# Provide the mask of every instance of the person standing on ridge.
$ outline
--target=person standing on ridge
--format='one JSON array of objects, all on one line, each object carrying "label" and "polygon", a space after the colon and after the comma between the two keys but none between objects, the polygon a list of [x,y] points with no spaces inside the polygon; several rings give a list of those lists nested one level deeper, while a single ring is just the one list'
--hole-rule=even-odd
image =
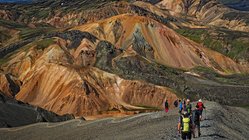
[{"label": "person standing on ridge", "polygon": [[197,103],[196,107],[198,110],[200,114],[200,120],[202,120],[202,113],[204,108],[205,110],[205,107],[201,99],[199,99],[199,101]]},{"label": "person standing on ridge", "polygon": [[191,137],[191,135],[193,127],[193,125],[191,117],[189,117],[189,115],[186,110],[185,112],[184,110],[183,115],[180,116],[178,123],[177,129],[179,134],[181,134],[181,136],[182,140],[191,140],[192,135]]},{"label": "person standing on ridge", "polygon": [[168,100],[166,100],[164,104],[166,114],[168,112],[169,108]]}]

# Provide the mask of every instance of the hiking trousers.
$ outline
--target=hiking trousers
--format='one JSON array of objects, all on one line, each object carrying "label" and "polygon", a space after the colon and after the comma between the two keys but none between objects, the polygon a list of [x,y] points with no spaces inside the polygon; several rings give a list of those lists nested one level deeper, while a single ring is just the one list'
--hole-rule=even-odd
[{"label": "hiking trousers", "polygon": [[[194,122],[195,126],[195,130],[197,127],[198,132],[198,136],[199,138],[201,133],[200,132],[200,121],[196,121],[198,122]],[[195,132],[194,130],[194,134],[195,136]]]},{"label": "hiking trousers", "polygon": [[182,140],[191,140],[191,132],[182,132],[181,134]]}]

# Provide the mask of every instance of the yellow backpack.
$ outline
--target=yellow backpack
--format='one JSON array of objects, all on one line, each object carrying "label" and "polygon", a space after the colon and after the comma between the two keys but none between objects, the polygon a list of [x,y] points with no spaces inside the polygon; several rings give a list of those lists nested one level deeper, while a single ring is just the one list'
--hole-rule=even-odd
[{"label": "yellow backpack", "polygon": [[186,117],[188,118],[184,118],[183,116],[182,121],[182,132],[190,132],[190,118]]}]

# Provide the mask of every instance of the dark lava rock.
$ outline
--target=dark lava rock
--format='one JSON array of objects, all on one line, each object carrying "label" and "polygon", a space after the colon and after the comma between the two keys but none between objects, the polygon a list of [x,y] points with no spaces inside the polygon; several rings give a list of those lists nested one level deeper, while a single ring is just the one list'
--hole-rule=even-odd
[{"label": "dark lava rock", "polygon": [[52,112],[45,110],[41,108],[32,106],[21,102],[14,99],[9,98],[0,93],[0,128],[3,127],[16,127],[30,124],[40,122],[59,122],[74,119],[74,116],[72,115],[67,114],[67,115],[60,116]]}]

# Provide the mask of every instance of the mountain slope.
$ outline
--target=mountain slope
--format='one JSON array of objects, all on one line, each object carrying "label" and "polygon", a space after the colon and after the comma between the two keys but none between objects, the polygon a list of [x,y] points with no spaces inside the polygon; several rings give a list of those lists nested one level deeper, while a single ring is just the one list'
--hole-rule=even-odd
[{"label": "mountain slope", "polygon": [[[221,29],[220,24],[213,28],[207,18],[209,25],[204,25],[198,21],[198,17],[191,17],[191,11],[184,16],[168,10],[164,10],[144,2],[129,2],[91,1],[77,1],[44,1],[27,5],[3,5],[3,19],[0,24],[4,32],[13,31],[14,35],[10,37],[8,33],[3,35],[2,47],[0,51],[1,84],[0,89],[3,94],[29,104],[43,108],[61,115],[70,113],[78,117],[83,116],[92,119],[101,117],[134,114],[141,112],[155,111],[162,108],[163,101],[168,99],[170,105],[178,98],[186,98],[197,99],[202,98],[230,105],[248,105],[248,92],[249,88],[248,77],[249,67],[248,63],[239,60],[228,52],[234,52],[234,50],[223,52],[223,51],[216,52],[216,44],[221,47],[216,41],[223,38],[237,41],[232,48],[237,47],[235,55],[247,53],[246,43],[240,46],[240,40],[247,40],[247,33],[238,32],[228,29]],[[214,8],[221,5],[224,10],[232,11],[223,5],[211,1],[208,5]],[[197,35],[190,33],[192,40],[185,38],[190,35],[183,30],[191,31],[192,28],[198,28]],[[209,29],[218,30],[205,36],[199,30]],[[48,12],[43,18],[38,16],[33,13]],[[75,18],[85,19],[83,23],[78,20],[74,22],[68,21]],[[20,10],[19,14],[14,10],[9,10],[11,6]],[[59,17],[60,20],[55,25],[52,21]],[[24,9],[31,5],[32,9],[24,10]],[[201,8],[208,10],[207,4]],[[243,55],[243,59],[247,60],[247,55]],[[99,2],[98,5],[93,5],[94,2]],[[223,31],[229,34],[221,34]],[[34,19],[29,17],[34,15]],[[239,39],[236,39],[238,33]]]},{"label": "mountain slope", "polygon": [[[148,59],[157,61],[159,63],[173,67],[182,68],[186,68],[188,69],[197,66],[203,66],[210,67],[216,70],[225,71],[223,70],[238,72],[248,72],[247,66],[241,66],[235,63],[230,59],[224,56],[213,51],[207,49],[176,34],[176,33],[165,26],[153,20],[138,16],[120,15],[121,16],[116,16],[109,19],[90,24],[83,25],[79,27],[73,28],[75,29],[89,32],[101,39],[106,40],[110,42],[119,48],[123,50],[127,50],[127,48],[133,49],[137,53],[147,58]],[[137,48],[136,43],[142,43],[140,40],[146,41],[146,45],[144,46],[144,50],[136,50],[142,48]],[[213,65],[219,65],[216,67]]]},{"label": "mountain slope", "polygon": [[[163,66],[162,64],[173,67],[182,68],[190,70],[196,66],[209,67],[214,70],[221,73],[248,72],[248,67],[236,63],[230,59],[220,54],[207,49],[177,34],[172,30],[152,19],[139,16],[125,15],[121,15],[97,22],[76,27],[66,32],[50,34],[42,40],[52,39],[52,42],[43,48],[38,47],[35,43],[28,44],[25,49],[17,51],[14,57],[10,56],[10,61],[2,65],[3,70],[11,73],[23,82],[19,93],[14,97],[18,100],[32,104],[60,114],[70,113],[76,116],[88,116],[108,113],[112,114],[127,114],[123,111],[133,112],[133,110],[151,110],[140,106],[161,107],[162,103],[167,97],[171,105],[176,98],[176,93],[181,95],[196,90],[203,89],[203,87],[193,86],[191,75],[185,74],[183,70],[174,69]],[[240,95],[239,100],[245,99],[243,90]],[[206,96],[207,99],[217,95],[211,95],[211,97]],[[241,90],[247,87],[241,86]],[[152,36],[155,37],[152,41]],[[217,86],[224,86],[219,84]],[[166,86],[167,88],[160,86]]]},{"label": "mountain slope", "polygon": [[210,1],[204,0],[196,0],[198,1],[190,0],[163,0],[157,4],[159,7],[168,9],[172,11],[175,16],[178,16],[187,18],[191,20],[196,20],[201,24],[205,26],[209,25],[210,26],[216,26],[238,31],[249,31],[248,20],[248,12],[238,11],[228,7],[223,4],[218,2],[219,1],[211,0]]}]

